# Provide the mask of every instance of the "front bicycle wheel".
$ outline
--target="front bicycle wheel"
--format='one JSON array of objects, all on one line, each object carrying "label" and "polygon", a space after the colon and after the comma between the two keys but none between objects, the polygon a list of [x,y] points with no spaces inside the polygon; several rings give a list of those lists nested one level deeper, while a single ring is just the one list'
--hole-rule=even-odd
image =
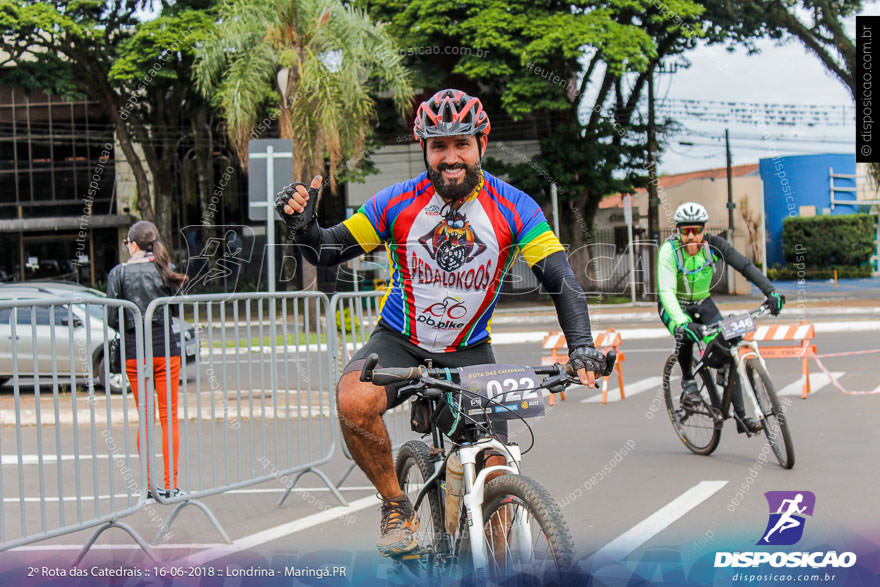
[{"label": "front bicycle wheel", "polygon": [[485,542],[490,576],[498,579],[520,573],[527,573],[534,576],[549,578],[572,567],[574,558],[573,540],[556,502],[540,484],[530,478],[515,474],[505,474],[489,481],[485,487],[483,511],[484,521],[482,538]]},{"label": "front bicycle wheel", "polygon": [[700,406],[691,407],[682,405],[680,383],[682,379],[682,372],[676,354],[671,354],[667,359],[663,369],[662,386],[669,417],[678,436],[688,449],[697,454],[708,455],[715,451],[720,441],[722,423],[715,415],[713,396],[717,396],[710,372],[706,369],[701,369],[697,380],[703,402]]},{"label": "front bicycle wheel", "polygon": [[[447,553],[444,524],[444,515],[441,502],[439,484],[435,484],[426,494],[416,511],[419,518],[419,528],[416,534],[420,551],[433,567],[442,563]],[[423,442],[413,440],[405,443],[398,451],[396,461],[396,474],[402,490],[408,497],[411,503],[415,505],[417,497],[428,479],[433,475],[435,468],[428,445]]]},{"label": "front bicycle wheel", "polygon": [[763,365],[757,359],[751,358],[746,360],[746,372],[762,412],[763,426],[769,443],[778,461],[783,468],[790,469],[794,466],[795,457],[787,419],[783,412],[774,387],[769,375]]}]

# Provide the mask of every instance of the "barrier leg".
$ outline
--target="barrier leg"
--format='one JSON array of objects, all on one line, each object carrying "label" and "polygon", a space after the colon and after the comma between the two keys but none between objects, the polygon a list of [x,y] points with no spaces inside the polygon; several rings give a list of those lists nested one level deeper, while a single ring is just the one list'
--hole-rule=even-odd
[{"label": "barrier leg", "polygon": [[153,544],[157,544],[170,528],[180,511],[189,504],[201,509],[208,519],[214,526],[223,539],[228,545],[233,542],[218,521],[209,508],[198,500],[187,500],[177,504],[169,517],[168,521],[162,527],[154,539]]},{"label": "barrier leg", "polygon": [[624,383],[621,364],[618,362],[615,366],[618,376],[618,380],[620,395],[621,400],[625,399]]},{"label": "barrier leg", "polygon": [[608,376],[604,376],[602,379],[602,397],[601,404],[604,405],[607,403],[608,383]]},{"label": "barrier leg", "polygon": [[106,530],[114,527],[119,528],[127,533],[142,549],[149,558],[155,563],[159,564],[160,562],[158,558],[142,538],[131,527],[124,523],[116,521],[109,521],[99,527],[92,535],[71,565],[76,568],[81,561],[101,534]]},{"label": "barrier leg", "polygon": [[357,465],[352,462],[348,467],[346,471],[335,485],[339,489],[352,472],[353,472]]},{"label": "barrier leg", "polygon": [[327,487],[331,493],[343,506],[349,505],[342,495],[325,474],[321,471],[310,466],[309,468],[299,472],[288,487],[277,504],[278,507],[282,506],[300,478],[305,474],[311,472],[318,476]]},{"label": "barrier leg", "polygon": [[806,399],[811,390],[810,388],[809,369],[809,363],[808,358],[805,353],[802,357],[802,371],[804,382],[802,388],[802,399]]}]

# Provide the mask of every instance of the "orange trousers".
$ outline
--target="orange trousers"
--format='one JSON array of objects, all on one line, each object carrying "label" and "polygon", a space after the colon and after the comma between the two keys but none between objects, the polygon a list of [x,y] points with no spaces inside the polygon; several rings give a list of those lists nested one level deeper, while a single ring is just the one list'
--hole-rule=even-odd
[{"label": "orange trousers", "polygon": [[[173,356],[168,358],[169,368],[166,372],[166,356],[153,358],[152,371],[156,392],[156,400],[162,431],[162,441],[164,465],[164,480],[166,489],[172,489],[177,487],[179,462],[178,458],[179,450],[179,439],[177,414],[179,381],[181,364],[180,356]],[[141,400],[137,384],[137,359],[126,359],[126,372],[138,406]],[[173,464],[169,456],[169,437],[168,433],[169,413],[171,421],[171,433],[173,445]],[[171,400],[170,407],[168,403],[167,385],[170,376]],[[147,444],[149,447],[149,426],[147,426]],[[140,435],[138,435],[138,451],[140,455]],[[149,458],[147,464],[149,480]],[[171,478],[173,470],[173,484]]]}]

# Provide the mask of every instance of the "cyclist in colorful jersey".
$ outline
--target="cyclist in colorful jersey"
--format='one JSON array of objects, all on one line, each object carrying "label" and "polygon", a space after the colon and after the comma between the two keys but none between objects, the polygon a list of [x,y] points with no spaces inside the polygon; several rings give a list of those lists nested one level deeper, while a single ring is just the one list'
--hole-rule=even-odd
[{"label": "cyclist in colorful jersey", "polygon": [[[677,208],[674,216],[677,232],[663,243],[659,248],[657,270],[659,295],[658,308],[661,319],[676,339],[678,360],[682,370],[682,404],[690,406],[702,405],[700,390],[692,375],[693,344],[703,338],[702,326],[720,321],[722,317],[709,292],[719,263],[724,262],[738,271],[761,290],[766,297],[765,301],[772,315],[778,315],[786,298],[775,291],[771,283],[754,265],[723,238],[704,232],[709,218],[706,208],[696,202],[687,202]],[[760,423],[745,414],[741,390],[736,386],[732,395],[739,433],[745,431],[739,420],[743,421],[751,433],[760,430]]]},{"label": "cyclist in colorful jersey", "polygon": [[604,355],[593,347],[586,301],[561,245],[549,227],[539,206],[526,194],[481,169],[481,162],[486,150],[490,123],[479,99],[457,90],[442,90],[418,107],[413,131],[423,150],[426,172],[413,179],[390,186],[370,198],[355,215],[331,228],[323,229],[315,221],[314,208],[322,178],[314,177],[310,187],[294,183],[279,194],[275,207],[287,223],[294,241],[303,245],[306,260],[317,265],[334,265],[385,245],[392,268],[391,284],[382,302],[379,321],[368,342],[353,356],[337,386],[338,410],[344,438],[355,461],[377,489],[383,501],[378,549],[385,556],[405,553],[417,547],[418,518],[396,479],[388,435],[381,414],[399,404],[396,386],[379,387],[359,381],[359,373],[367,356],[378,353],[380,367],[414,367],[431,358],[435,367],[457,367],[495,362],[490,340],[490,322],[504,275],[520,252],[554,302],[568,344],[570,359],[582,383],[591,386],[604,367]]}]

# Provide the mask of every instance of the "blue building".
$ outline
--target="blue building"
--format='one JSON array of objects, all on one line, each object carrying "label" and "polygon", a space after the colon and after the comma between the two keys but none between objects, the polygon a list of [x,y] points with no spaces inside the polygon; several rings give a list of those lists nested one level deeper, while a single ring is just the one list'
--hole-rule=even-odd
[{"label": "blue building", "polygon": [[767,231],[767,255],[768,265],[783,264],[782,235],[783,219],[789,216],[808,216],[826,214],[850,214],[868,211],[865,203],[855,204],[857,197],[856,170],[855,156],[851,154],[818,154],[813,155],[785,156],[761,159],[759,165],[764,192],[765,227]]}]

